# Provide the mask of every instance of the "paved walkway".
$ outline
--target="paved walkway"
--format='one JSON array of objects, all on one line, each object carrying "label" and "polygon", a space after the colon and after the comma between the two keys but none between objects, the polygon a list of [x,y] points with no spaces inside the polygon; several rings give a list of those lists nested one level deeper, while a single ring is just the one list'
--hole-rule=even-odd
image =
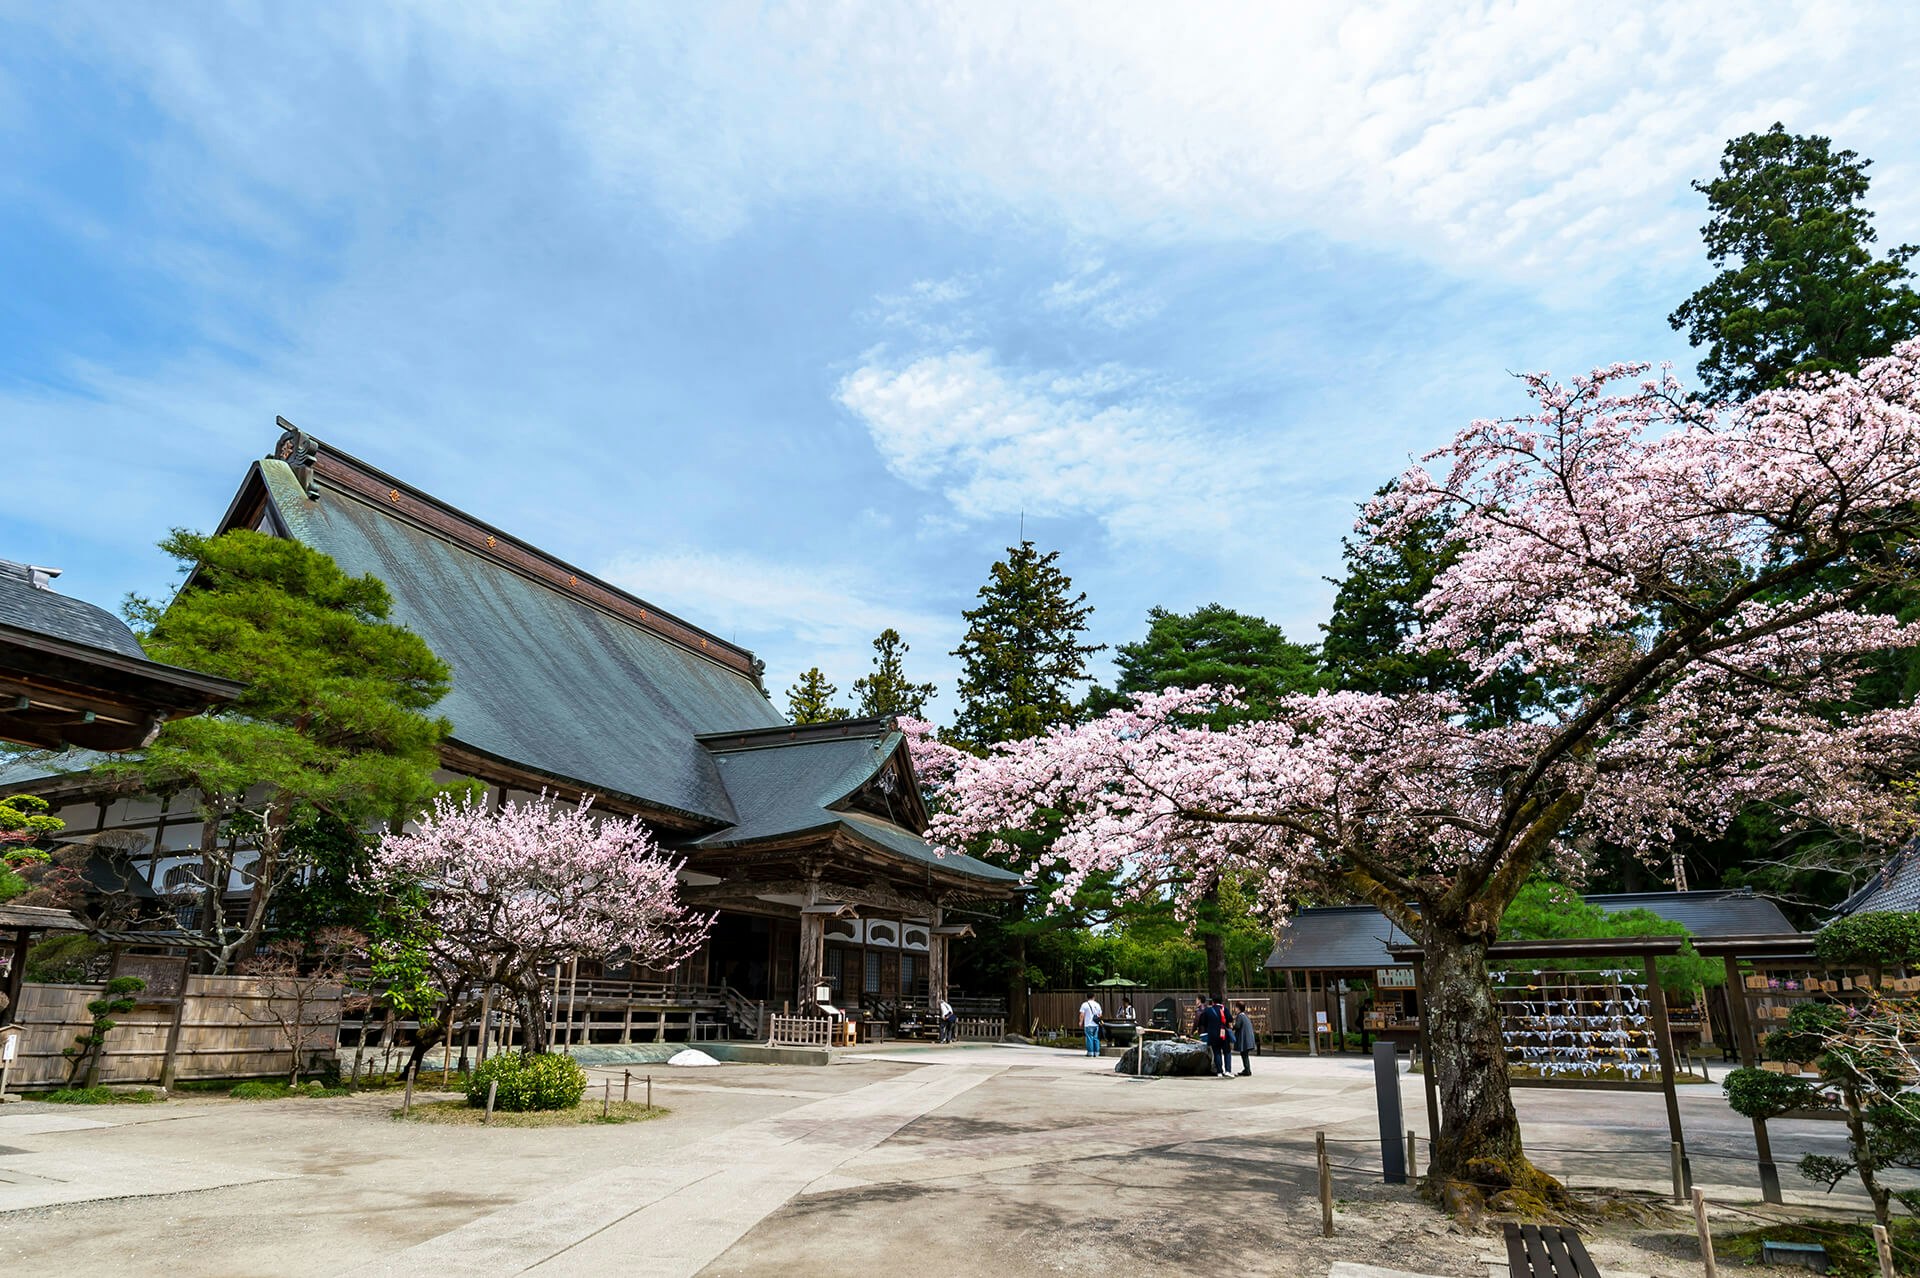
[{"label": "paved walkway", "polygon": [[670,1278],[695,1274],[810,1183],[897,1133],[901,1128],[992,1077],[994,1069],[959,1067],[919,1070],[750,1124],[679,1151],[672,1159],[610,1171],[491,1214],[354,1273],[369,1276],[484,1274],[596,1275],[614,1272]]}]

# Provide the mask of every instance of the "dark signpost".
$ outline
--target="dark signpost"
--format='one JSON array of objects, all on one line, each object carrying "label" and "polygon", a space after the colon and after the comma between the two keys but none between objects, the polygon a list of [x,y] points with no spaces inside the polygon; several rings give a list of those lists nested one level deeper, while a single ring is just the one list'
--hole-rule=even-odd
[{"label": "dark signpost", "polygon": [[1380,1040],[1372,1045],[1383,1164],[1384,1182],[1390,1184],[1406,1184],[1408,1177],[1405,1147],[1403,1143],[1403,1118],[1396,1048],[1392,1041]]}]

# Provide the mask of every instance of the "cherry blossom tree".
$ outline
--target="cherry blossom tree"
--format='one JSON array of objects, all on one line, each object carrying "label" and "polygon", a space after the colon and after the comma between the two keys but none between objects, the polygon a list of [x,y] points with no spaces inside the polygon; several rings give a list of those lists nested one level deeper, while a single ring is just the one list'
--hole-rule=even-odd
[{"label": "cherry blossom tree", "polygon": [[548,1046],[544,991],[548,972],[568,960],[621,958],[648,967],[671,968],[699,946],[713,920],[688,908],[676,893],[679,862],[662,851],[639,820],[593,815],[589,798],[570,808],[547,800],[507,803],[493,811],[470,793],[457,802],[443,795],[410,832],[385,834],[371,853],[364,886],[399,896],[418,888],[424,893],[423,920],[435,964],[470,985],[501,985],[516,1000],[521,1016],[525,1051],[540,1052]]},{"label": "cherry blossom tree", "polygon": [[1532,411],[1514,419],[1476,422],[1401,477],[1368,514],[1385,533],[1442,515],[1459,552],[1421,604],[1428,623],[1415,643],[1466,662],[1480,680],[1525,673],[1551,690],[1544,706],[1490,725],[1447,695],[1333,692],[1282,699],[1273,718],[1210,728],[1205,718],[1231,690],[1175,690],[1144,696],[1099,720],[956,761],[932,835],[950,849],[1002,841],[1046,810],[1067,815],[1050,849],[1068,894],[1090,873],[1120,873],[1136,892],[1201,892],[1227,874],[1252,882],[1275,919],[1299,893],[1332,888],[1373,903],[1423,945],[1423,991],[1442,1116],[1429,1188],[1444,1195],[1513,1189],[1556,1197],[1561,1189],[1525,1159],[1485,957],[1505,909],[1532,873],[1549,865],[1576,873],[1595,839],[1630,846],[1653,859],[1682,830],[1714,833],[1749,803],[1773,803],[1801,818],[1891,835],[1909,822],[1894,785],[1920,755],[1920,718],[1911,707],[1871,711],[1852,702],[1853,685],[1870,655],[1920,644],[1920,628],[1865,611],[1872,593],[1920,567],[1920,342],[1848,375],[1823,375],[1735,406],[1702,406],[1643,365],[1615,365],[1566,384],[1528,376]]}]

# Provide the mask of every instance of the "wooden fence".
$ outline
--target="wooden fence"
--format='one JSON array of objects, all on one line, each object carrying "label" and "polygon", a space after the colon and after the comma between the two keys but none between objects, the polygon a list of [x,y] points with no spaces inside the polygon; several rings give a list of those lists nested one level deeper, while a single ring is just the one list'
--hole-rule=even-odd
[{"label": "wooden fence", "polygon": [[955,1026],[955,1038],[962,1041],[978,1041],[997,1042],[1006,1034],[1006,1022],[1004,1017],[989,1017],[957,1016]]},{"label": "wooden fence", "polygon": [[[181,1080],[285,1075],[291,1065],[289,1034],[277,1018],[293,1019],[293,1001],[273,978],[234,976],[190,976],[180,1014],[180,1036],[175,1055],[175,1077]],[[102,985],[25,984],[15,1025],[20,1031],[19,1051],[8,1075],[10,1089],[64,1085],[70,1065],[61,1052],[92,1026],[86,1003],[102,996]],[[143,1005],[113,1018],[117,1024],[108,1034],[98,1077],[102,1083],[158,1083],[177,1008],[170,1004]],[[309,1059],[330,1055],[338,1033],[342,997],[337,986],[318,988],[302,1015],[302,1055]]]},{"label": "wooden fence", "polygon": [[832,1046],[833,1032],[837,1023],[829,1018],[773,1013],[770,1017],[770,1044],[791,1046]]}]

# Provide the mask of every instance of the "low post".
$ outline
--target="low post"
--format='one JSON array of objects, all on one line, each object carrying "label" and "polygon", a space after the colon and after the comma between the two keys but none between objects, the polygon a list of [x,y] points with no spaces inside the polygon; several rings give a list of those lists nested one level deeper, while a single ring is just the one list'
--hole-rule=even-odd
[{"label": "low post", "polygon": [[610,1113],[611,1091],[611,1078],[605,1080],[603,1091],[603,1103],[602,1118],[606,1119]]},{"label": "low post", "polygon": [[1409,1178],[1418,1178],[1416,1133],[1410,1129],[1406,1133],[1406,1170]]},{"label": "low post", "polygon": [[630,1094],[631,1074],[630,1070],[623,1069],[623,1103],[630,1101]]},{"label": "low post", "polygon": [[1318,1188],[1321,1208],[1323,1236],[1330,1237],[1334,1236],[1331,1175],[1326,1148],[1324,1131],[1316,1131],[1316,1158],[1318,1178]]},{"label": "low post", "polygon": [[404,1086],[402,1114],[403,1119],[409,1115],[411,1102],[415,1081],[416,1067],[410,1066],[407,1072]]},{"label": "low post", "polygon": [[1872,1231],[1877,1253],[1880,1278],[1895,1278],[1894,1260],[1888,1232],[1884,1226],[1877,1223],[1872,1226]]},{"label": "low post", "polygon": [[1408,1166],[1404,1163],[1400,1135],[1404,1129],[1395,1045],[1389,1040],[1377,1040],[1373,1046],[1374,1071],[1383,1163],[1383,1182],[1389,1184],[1406,1184]]},{"label": "low post", "polygon": [[1701,1257],[1706,1278],[1717,1278],[1717,1270],[1710,1228],[1708,1222],[1704,1196],[1701,1188],[1695,1187],[1691,1191],[1691,1199],[1699,1241]]},{"label": "low post", "polygon": [[[171,1092],[175,1085],[179,1047],[182,1035],[187,998],[186,991],[183,986],[180,996],[174,1001],[173,1012],[163,1053],[162,1067],[159,1084],[162,1090]],[[0,1095],[5,1091],[0,1086]]]},{"label": "low post", "polygon": [[1682,1146],[1678,1141],[1670,1142],[1671,1161],[1672,1193],[1673,1202],[1684,1204],[1687,1200]]},{"label": "low post", "polygon": [[497,1079],[490,1081],[483,1119],[483,1125],[490,1125],[495,1105],[498,1083]]},{"label": "low post", "polygon": [[649,1110],[652,1108],[652,1085],[651,1074],[646,1075],[646,1105]]}]

